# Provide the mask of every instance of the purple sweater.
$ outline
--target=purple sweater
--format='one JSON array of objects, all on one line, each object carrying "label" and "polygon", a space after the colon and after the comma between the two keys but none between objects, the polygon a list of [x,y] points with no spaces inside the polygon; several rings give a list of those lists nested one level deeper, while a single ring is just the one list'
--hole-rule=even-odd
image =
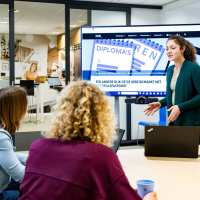
[{"label": "purple sweater", "polygon": [[31,145],[29,157],[26,166],[25,176],[21,186],[21,195],[20,200],[42,200],[46,199],[51,200],[141,200],[134,189],[132,189],[124,173],[118,158],[114,152],[106,146],[84,141],[67,141],[63,142],[55,139],[39,139]]}]

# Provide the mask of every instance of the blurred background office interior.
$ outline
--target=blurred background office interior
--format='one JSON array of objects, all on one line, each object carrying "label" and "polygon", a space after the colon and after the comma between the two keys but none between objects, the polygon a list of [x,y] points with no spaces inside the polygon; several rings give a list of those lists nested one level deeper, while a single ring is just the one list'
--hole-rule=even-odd
[{"label": "blurred background office interior", "polygon": [[[116,0],[76,1],[59,0],[23,1],[6,1],[2,0],[0,4],[0,86],[1,88],[9,85],[20,84],[20,80],[26,80],[25,74],[30,69],[33,64],[37,66],[37,73],[33,84],[34,93],[29,96],[29,103],[28,114],[20,131],[46,131],[48,122],[51,118],[57,98],[62,87],[71,80],[75,80],[81,77],[81,31],[81,27],[86,25],[89,26],[114,26],[147,25],[182,24],[195,24],[199,23],[199,15],[200,2],[197,0],[150,0],[146,1],[142,0]],[[147,118],[143,113],[145,105],[132,104],[131,109],[132,114],[130,131],[133,141],[137,136],[137,126],[139,121],[144,120],[155,122],[159,121],[159,114]],[[119,121],[119,127],[127,131],[127,122],[125,97],[119,97],[119,108],[120,112]],[[57,77],[55,84],[50,85],[48,81],[48,77]],[[143,138],[143,129],[140,129],[139,137]],[[114,97],[110,97],[114,110]],[[126,133],[123,139],[126,140]]]},{"label": "blurred background office interior", "polygon": [[[27,150],[32,140],[40,136],[40,132],[47,131],[55,108],[56,101],[62,89],[69,81],[81,78],[81,26],[120,26],[182,24],[200,24],[200,0],[93,0],[89,1],[81,0],[20,0],[0,0],[0,88],[12,85],[20,85],[28,88],[28,112],[19,131],[16,142],[17,147],[21,150]],[[132,185],[135,186],[135,180],[142,178],[153,178],[156,182],[156,188],[160,200],[179,199],[185,200],[194,198],[198,199],[197,195],[200,177],[198,173],[192,176],[193,172],[199,167],[199,160],[195,160],[189,161],[184,159],[158,160],[149,160],[144,157],[142,150],[132,146],[130,147],[124,147],[125,151],[119,151],[118,154],[127,175]],[[129,111],[132,115],[131,119],[127,114],[127,107],[125,101],[126,97],[119,97],[119,114],[118,127],[126,131],[123,138],[124,144],[137,144],[137,140],[144,137],[144,131],[143,127],[138,128],[138,122],[142,121],[159,122],[159,113],[149,117],[145,116],[144,112],[145,104],[132,104]],[[109,97],[115,111],[115,97]],[[131,132],[131,138],[127,138],[127,131]],[[127,126],[127,120],[131,121],[131,126]],[[31,74],[31,78],[27,78],[26,73]],[[178,181],[171,181],[172,177]],[[131,139],[130,143],[126,142]]]}]

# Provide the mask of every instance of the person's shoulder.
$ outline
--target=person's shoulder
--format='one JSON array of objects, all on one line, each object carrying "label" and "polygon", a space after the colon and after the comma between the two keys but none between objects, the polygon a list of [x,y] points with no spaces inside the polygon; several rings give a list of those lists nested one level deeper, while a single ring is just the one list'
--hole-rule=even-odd
[{"label": "person's shoulder", "polygon": [[176,65],[171,65],[167,68],[167,72],[168,74],[172,72],[175,66]]},{"label": "person's shoulder", "polygon": [[47,143],[48,139],[42,137],[40,138],[39,138],[33,141],[31,145],[30,149],[35,149],[36,147],[36,149],[40,147],[41,147]]},{"label": "person's shoulder", "polygon": [[0,145],[2,149],[11,149],[13,148],[13,144],[11,136],[6,130],[2,129],[0,129]]},{"label": "person's shoulder", "polygon": [[65,145],[68,143],[64,144],[66,143],[55,138],[47,138],[43,135],[41,135],[41,137],[33,141],[30,147],[30,151],[31,150],[35,149],[34,150],[43,148],[45,147],[46,149],[53,148],[57,148],[59,146]]},{"label": "person's shoulder", "polygon": [[187,61],[189,60],[185,61],[184,66],[184,70],[188,72],[186,73],[190,73],[198,75],[200,74],[200,65],[198,63],[189,61]]},{"label": "person's shoulder", "polygon": [[174,69],[175,65],[173,64],[174,65],[170,65],[167,70],[169,71]]},{"label": "person's shoulder", "polygon": [[5,130],[0,128],[0,140],[5,140],[6,139],[11,140],[11,135]]},{"label": "person's shoulder", "polygon": [[106,145],[90,142],[84,142],[84,147],[85,145],[84,150],[86,152],[90,152],[90,156],[91,154],[94,158],[97,157],[101,157],[102,159],[106,159],[107,157],[111,157],[116,156],[113,150],[107,146]]},{"label": "person's shoulder", "polygon": [[191,68],[199,68],[200,67],[198,63],[187,60],[185,60],[184,65],[186,65]]},{"label": "person's shoulder", "polygon": [[120,177],[123,173],[123,171],[119,160],[118,157],[114,151],[110,148],[106,146],[98,144],[97,143],[92,154],[93,156],[91,161],[91,165],[94,170],[98,173],[104,171],[104,176]]},{"label": "person's shoulder", "polygon": [[98,161],[101,162],[109,162],[113,161],[114,162],[118,159],[116,154],[111,148],[101,144],[93,144],[93,148],[92,149],[94,158],[98,158]]},{"label": "person's shoulder", "polygon": [[95,150],[96,153],[104,153],[111,154],[115,154],[113,150],[107,146],[102,144],[91,143],[91,144]]}]

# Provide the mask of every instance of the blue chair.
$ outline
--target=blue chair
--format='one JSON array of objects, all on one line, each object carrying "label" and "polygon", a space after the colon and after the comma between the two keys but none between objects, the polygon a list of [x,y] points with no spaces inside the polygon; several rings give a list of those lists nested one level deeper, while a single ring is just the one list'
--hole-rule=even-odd
[{"label": "blue chair", "polygon": [[138,122],[137,133],[137,143],[138,145],[139,135],[139,127],[141,126],[145,126],[143,127],[148,126],[167,126],[167,108],[165,107],[161,107],[159,111],[159,121],[157,122],[141,121]]},{"label": "blue chair", "polygon": [[17,200],[18,199],[20,194],[18,190],[9,190],[7,191],[3,191],[2,196],[3,194],[2,199],[3,200]]}]

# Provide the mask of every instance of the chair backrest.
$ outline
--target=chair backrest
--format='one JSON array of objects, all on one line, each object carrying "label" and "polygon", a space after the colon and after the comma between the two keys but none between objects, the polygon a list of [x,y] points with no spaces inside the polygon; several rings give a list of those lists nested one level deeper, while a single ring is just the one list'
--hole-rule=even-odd
[{"label": "chair backrest", "polygon": [[161,107],[159,111],[159,125],[166,125],[167,123],[167,108],[165,107]]},{"label": "chair backrest", "polygon": [[116,131],[117,137],[113,144],[112,148],[116,153],[118,149],[122,140],[123,136],[125,132],[125,130],[123,129],[117,129]]},{"label": "chair backrest", "polygon": [[34,80],[20,80],[20,86],[24,88],[25,88],[26,92],[27,90],[27,95],[32,96],[34,96]]}]

